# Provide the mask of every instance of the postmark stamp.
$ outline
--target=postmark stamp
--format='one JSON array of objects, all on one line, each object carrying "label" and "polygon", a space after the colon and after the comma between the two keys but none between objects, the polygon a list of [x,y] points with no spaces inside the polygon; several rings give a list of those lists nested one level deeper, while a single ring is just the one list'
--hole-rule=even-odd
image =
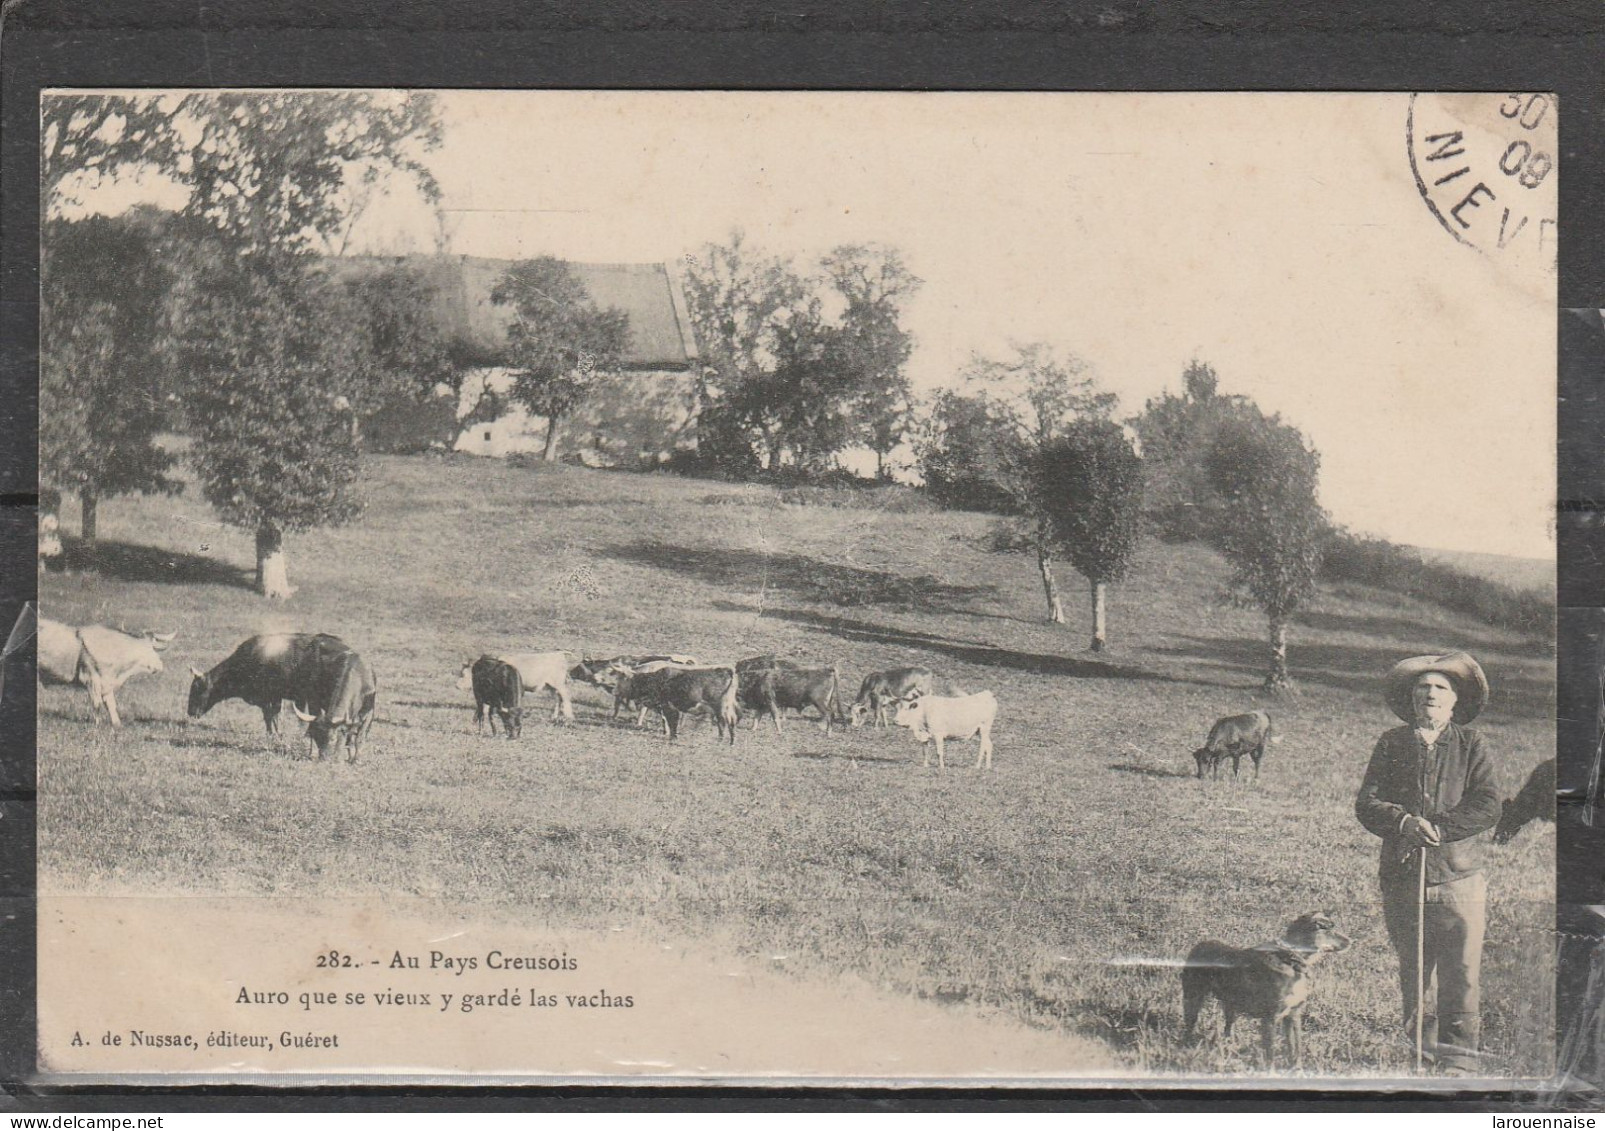
[{"label": "postmark stamp", "polygon": [[1462,244],[1492,256],[1523,275],[1540,277],[1555,270],[1558,181],[1558,104],[1555,94],[1541,93],[1413,94],[1406,123],[1409,157],[1419,193],[1441,226]]}]

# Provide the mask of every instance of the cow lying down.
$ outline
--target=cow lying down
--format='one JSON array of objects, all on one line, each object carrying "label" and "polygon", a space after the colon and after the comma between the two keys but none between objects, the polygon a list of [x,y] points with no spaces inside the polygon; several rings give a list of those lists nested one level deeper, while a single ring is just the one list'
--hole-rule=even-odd
[{"label": "cow lying down", "polygon": [[903,701],[898,706],[894,721],[900,726],[908,727],[924,746],[923,766],[928,766],[930,747],[933,742],[936,748],[939,768],[945,768],[944,741],[950,739],[965,739],[978,734],[980,738],[980,747],[974,767],[991,769],[993,748],[989,734],[996,718],[997,702],[991,691],[983,691],[975,694],[957,697],[926,695]]}]

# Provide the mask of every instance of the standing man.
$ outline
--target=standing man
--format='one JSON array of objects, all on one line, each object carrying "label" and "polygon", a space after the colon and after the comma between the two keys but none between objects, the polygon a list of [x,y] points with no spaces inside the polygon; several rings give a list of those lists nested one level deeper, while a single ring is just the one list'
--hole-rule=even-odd
[{"label": "standing man", "polygon": [[[1501,807],[1492,760],[1480,733],[1468,727],[1488,701],[1488,682],[1478,662],[1465,652],[1403,660],[1387,675],[1386,703],[1406,725],[1385,732],[1377,743],[1356,800],[1356,815],[1367,829],[1382,838],[1380,880],[1386,929],[1398,956],[1406,1030],[1415,1041],[1417,1007],[1423,1008],[1422,1031],[1425,1054],[1445,1075],[1462,1076],[1476,1071],[1480,1032],[1480,962],[1486,922],[1486,882],[1476,838],[1497,824]],[[1423,992],[1417,1001],[1418,922],[1422,924]]]}]

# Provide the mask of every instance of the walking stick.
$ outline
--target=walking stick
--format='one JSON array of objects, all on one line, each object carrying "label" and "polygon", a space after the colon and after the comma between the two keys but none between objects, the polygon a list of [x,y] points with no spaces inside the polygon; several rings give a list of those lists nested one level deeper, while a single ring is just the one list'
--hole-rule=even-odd
[{"label": "walking stick", "polygon": [[1424,1055],[1424,921],[1426,862],[1426,850],[1424,846],[1417,850],[1419,859],[1418,872],[1418,889],[1416,951],[1415,1036],[1416,1072],[1422,1074]]}]

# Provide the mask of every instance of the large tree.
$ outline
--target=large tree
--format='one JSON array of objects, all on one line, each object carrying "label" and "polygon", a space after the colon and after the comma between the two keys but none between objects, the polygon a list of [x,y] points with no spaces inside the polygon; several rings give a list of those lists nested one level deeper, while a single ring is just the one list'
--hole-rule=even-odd
[{"label": "large tree", "polygon": [[579,408],[599,377],[618,372],[629,340],[628,314],[622,310],[597,308],[585,286],[564,261],[549,257],[541,257],[509,265],[491,293],[492,302],[513,307],[513,319],[508,328],[509,365],[514,377],[512,395],[532,412],[548,420],[543,460],[556,460],[558,434],[563,420]]},{"label": "large tree", "polygon": [[281,599],[291,596],[284,535],[348,521],[357,513],[358,452],[348,391],[353,372],[360,372],[363,345],[330,280],[296,259],[257,259],[244,262],[202,261],[184,282],[175,328],[174,352],[183,366],[182,396],[193,445],[190,458],[205,496],[225,522],[255,533],[257,587],[264,596]]},{"label": "large tree", "polygon": [[60,492],[76,492],[81,504],[81,534],[88,560],[93,561],[100,500],[126,493],[176,492],[182,485],[168,474],[175,459],[155,441],[165,421],[158,349],[168,272],[147,232],[128,220],[91,217],[82,220],[49,222],[42,245],[40,413],[40,476],[43,484]]},{"label": "large tree", "polygon": [[877,478],[887,478],[886,457],[903,441],[909,424],[911,389],[905,368],[913,349],[913,336],[900,324],[904,306],[924,283],[908,269],[898,249],[881,245],[840,245],[822,260],[822,269],[845,305],[841,320],[840,363],[848,370],[853,388],[852,414],[857,423],[859,438],[877,454]]},{"label": "large tree", "polygon": [[1073,420],[1060,434],[1042,443],[1030,457],[1026,491],[1031,512],[1045,524],[1049,539],[1090,583],[1093,619],[1091,650],[1102,651],[1106,643],[1106,585],[1122,580],[1129,572],[1142,529],[1143,464],[1121,427],[1108,419]]},{"label": "large tree", "polygon": [[862,442],[875,449],[883,473],[886,455],[903,439],[909,387],[903,370],[913,341],[899,323],[903,304],[921,285],[895,249],[879,245],[841,245],[820,260],[817,269],[804,274],[790,262],[754,249],[738,230],[724,245],[710,245],[688,258],[687,301],[706,365],[701,392],[698,449],[722,466],[778,469],[786,459],[805,472],[821,471],[842,450]]},{"label": "large tree", "polygon": [[709,244],[687,259],[685,286],[688,309],[704,361],[699,393],[698,450],[708,461],[737,473],[761,466],[777,468],[781,449],[773,394],[782,336],[795,309],[808,299],[807,283],[788,264],[751,246],[739,229],[723,244]]},{"label": "large tree", "polygon": [[387,408],[433,403],[440,385],[450,389],[454,397],[460,394],[465,367],[458,364],[455,345],[443,329],[436,311],[436,285],[425,275],[405,263],[342,275],[331,297],[338,300],[355,333],[355,370],[349,377],[345,394],[359,422]]},{"label": "large tree", "polygon": [[[435,99],[427,93],[379,91],[240,92],[175,95],[47,95],[42,103],[44,166],[42,201],[48,217],[75,203],[93,211],[93,190],[107,181],[151,176],[172,182],[186,193],[181,219],[206,233],[163,244],[175,278],[166,295],[162,347],[194,441],[190,455],[208,498],[226,519],[256,533],[258,582],[270,597],[289,594],[282,534],[348,518],[357,507],[351,492],[356,469],[351,407],[369,400],[379,369],[342,296],[306,267],[311,255],[341,245],[351,213],[381,180],[410,180],[427,201],[439,196],[423,157],[441,138]],[[77,356],[96,357],[104,352],[81,341],[69,347]],[[111,303],[120,310],[134,296]]]},{"label": "large tree", "polygon": [[1222,423],[1205,461],[1209,481],[1223,503],[1212,531],[1213,540],[1233,568],[1232,587],[1267,613],[1270,650],[1266,689],[1277,692],[1292,687],[1287,662],[1287,627],[1297,609],[1313,594],[1328,518],[1318,501],[1319,457],[1298,429],[1258,413]]},{"label": "large tree", "polygon": [[440,192],[423,156],[440,144],[441,131],[435,97],[429,93],[392,91],[246,91],[187,95],[176,113],[188,143],[179,161],[180,173],[191,191],[187,207],[241,251],[281,255],[334,250],[344,242],[347,219],[378,179],[398,177],[411,180],[424,200],[436,202]]},{"label": "large tree", "polygon": [[40,202],[45,216],[56,216],[63,206],[79,204],[98,186],[133,168],[176,177],[184,146],[175,122],[182,99],[176,96],[51,93],[40,98],[41,154]]}]

